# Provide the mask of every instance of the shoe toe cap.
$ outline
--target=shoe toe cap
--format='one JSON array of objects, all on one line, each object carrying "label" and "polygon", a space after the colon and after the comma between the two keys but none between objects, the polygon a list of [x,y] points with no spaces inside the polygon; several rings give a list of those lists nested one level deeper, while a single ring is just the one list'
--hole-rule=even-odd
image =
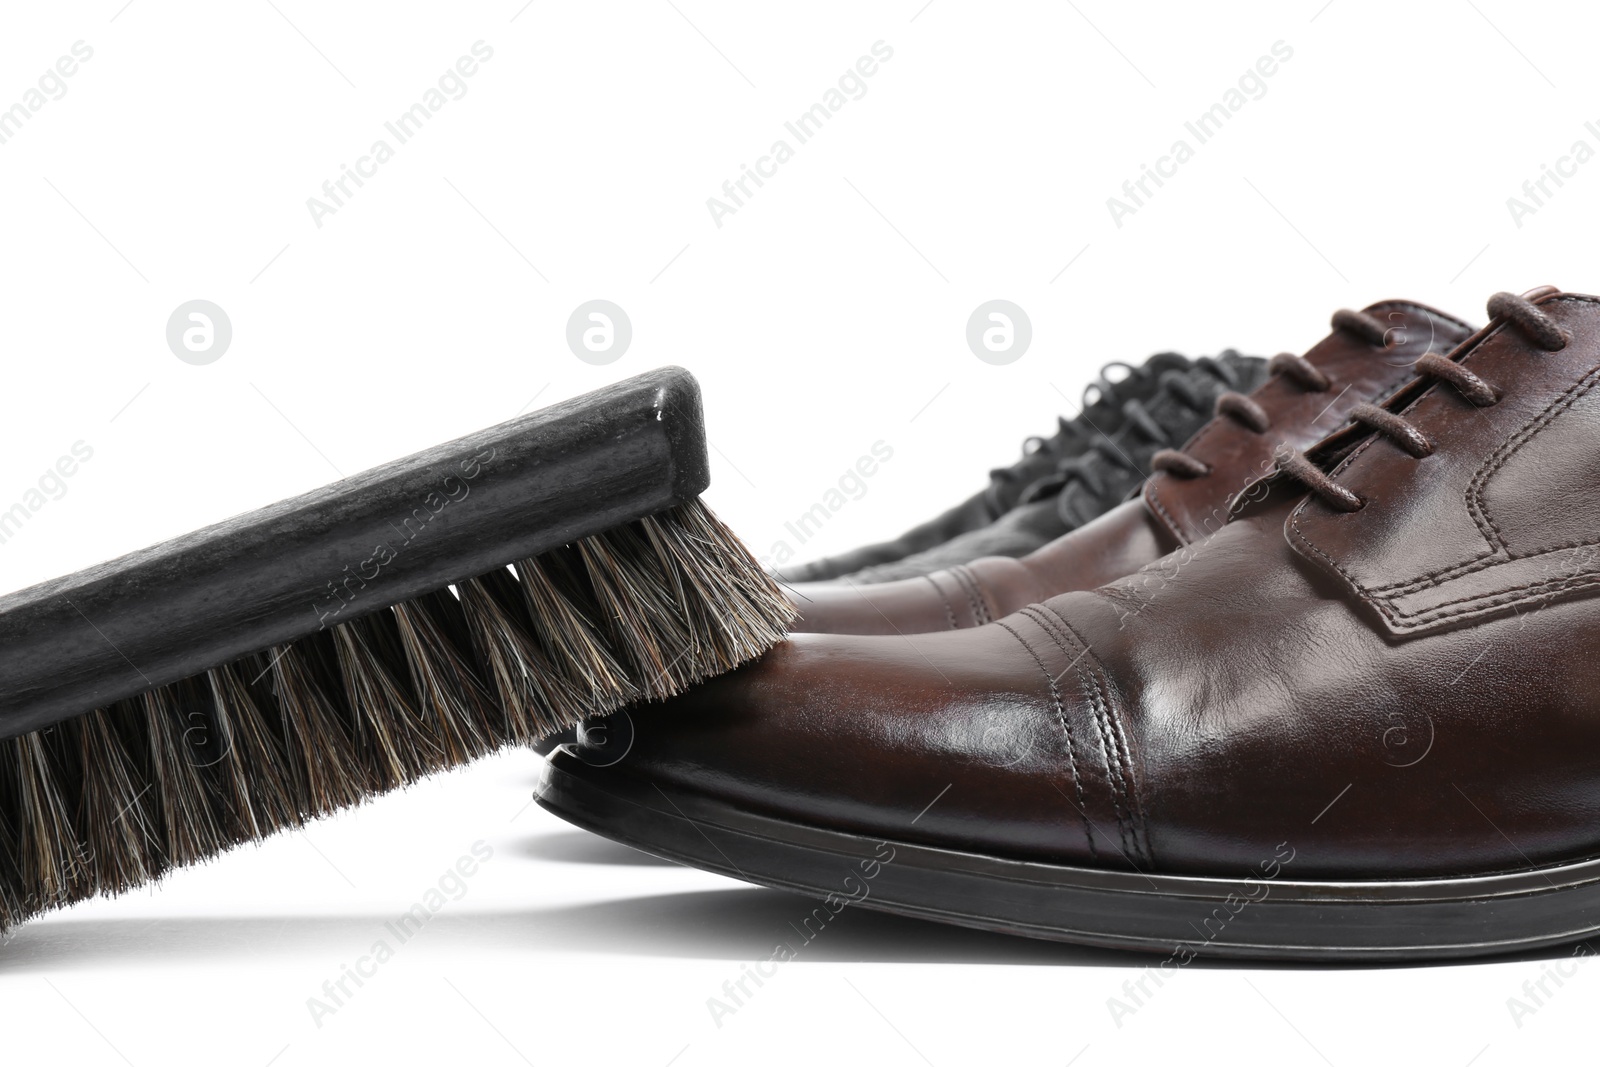
[{"label": "shoe toe cap", "polygon": [[1012,633],[998,625],[975,630],[907,638],[800,634],[743,668],[659,704],[639,705],[586,729],[600,731],[600,745],[590,736],[568,750],[597,773],[626,775],[674,792],[712,799],[767,816],[869,836],[1026,858],[1080,861],[1094,858],[1082,810],[1075,810],[1075,791],[1060,686],[1049,687]]}]

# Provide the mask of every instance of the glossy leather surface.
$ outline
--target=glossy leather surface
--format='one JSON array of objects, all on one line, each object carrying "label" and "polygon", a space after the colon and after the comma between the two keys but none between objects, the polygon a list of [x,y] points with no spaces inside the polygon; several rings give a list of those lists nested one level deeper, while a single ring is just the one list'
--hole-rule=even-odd
[{"label": "glossy leather surface", "polygon": [[[1527,533],[1547,519],[1560,531],[1600,493],[1592,466],[1600,441],[1570,429],[1587,424],[1589,384],[1600,376],[1600,300],[1559,294],[1540,306],[1574,336],[1563,350],[1546,353],[1497,322],[1466,343],[1456,357],[1501,394],[1498,404],[1476,409],[1445,384],[1403,391],[1394,405],[1439,448],[1421,460],[1371,436],[1335,468],[1337,482],[1370,502],[1364,510],[1343,514],[1280,477],[1216,534],[1102,589],[1067,593],[975,629],[899,637],[800,634],[749,666],[635,716],[633,747],[612,772],[706,793],[779,818],[940,847],[1068,864],[1221,875],[1251,869],[1286,841],[1296,850],[1296,877],[1373,880],[1510,870],[1600,853],[1600,591],[1583,564],[1560,586],[1522,587],[1517,568],[1536,550],[1566,566],[1570,550]],[[1448,622],[1398,630],[1385,589],[1443,565],[1468,594],[1490,594]],[[1495,497],[1482,472],[1504,470],[1514,454],[1533,472]],[[1471,519],[1477,506],[1496,518],[1488,533]]]},{"label": "glossy leather surface", "polygon": [[1100,587],[1222,527],[1232,498],[1249,483],[1271,469],[1272,448],[1283,442],[1300,449],[1337,428],[1354,405],[1383,398],[1411,377],[1410,367],[1421,353],[1448,351],[1471,333],[1471,326],[1434,309],[1398,299],[1370,305],[1364,312],[1388,327],[1385,346],[1376,346],[1337,329],[1303,355],[1330,379],[1329,391],[1312,391],[1277,374],[1250,394],[1268,415],[1272,424],[1261,434],[1224,415],[1210,420],[1183,448],[1211,469],[1206,476],[1184,479],[1160,471],[1147,480],[1140,497],[1018,559],[987,557],[921,577],[872,585],[850,583],[792,585],[788,594],[802,615],[793,632],[860,634],[909,634],[978,626],[1054,594]]}]

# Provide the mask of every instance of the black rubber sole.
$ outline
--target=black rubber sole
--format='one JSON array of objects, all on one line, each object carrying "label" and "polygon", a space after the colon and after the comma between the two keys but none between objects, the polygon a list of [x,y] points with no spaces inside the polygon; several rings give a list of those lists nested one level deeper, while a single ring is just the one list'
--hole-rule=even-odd
[{"label": "black rubber sole", "polygon": [[837,910],[846,904],[1008,934],[1168,955],[1178,967],[1197,957],[1296,960],[1331,963],[1442,959],[1520,952],[1583,940],[1600,931],[1600,859],[1477,877],[1358,882],[1294,880],[1287,850],[1248,879],[1150,874],[1053,865],[881,840],[767,817],[683,790],[663,787],[585,763],[565,747],[547,761],[536,799],[542,807],[575,825],[651,854],[751,882],[825,899]]}]

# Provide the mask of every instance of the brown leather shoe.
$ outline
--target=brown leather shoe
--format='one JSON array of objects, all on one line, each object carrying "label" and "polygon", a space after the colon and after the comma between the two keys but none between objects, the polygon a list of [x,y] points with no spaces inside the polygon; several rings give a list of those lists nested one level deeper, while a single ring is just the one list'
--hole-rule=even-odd
[{"label": "brown leather shoe", "polygon": [[789,586],[788,594],[801,615],[792,632],[855,634],[909,634],[979,626],[1051,596],[1104,585],[1212,533],[1223,524],[1230,501],[1244,486],[1271,469],[1274,445],[1303,448],[1342,423],[1357,404],[1382,399],[1412,377],[1411,364],[1425,352],[1450,351],[1473,331],[1471,326],[1431,308],[1406,301],[1383,301],[1358,312],[1340,311],[1333,316],[1331,334],[1301,356],[1285,353],[1270,361],[1271,378],[1248,396],[1225,392],[1217,402],[1216,415],[1181,450],[1157,452],[1141,495],[1019,559],[993,555],[918,578],[868,585],[849,580]]},{"label": "brown leather shoe", "polygon": [[1307,454],[1284,452],[1279,473],[1243,494],[1229,525],[1142,572],[1095,591],[1068,593],[976,629],[899,638],[800,634],[755,663],[648,712],[616,720],[614,754],[563,748],[548,764],[539,802],[570,821],[651,852],[755,882],[890,911],[1020,934],[1170,953],[1176,967],[1200,953],[1328,959],[1478,955],[1575,940],[1600,931],[1600,388],[1600,298],[1542,291],[1490,300],[1491,322],[1448,357],[1423,356],[1415,380],[1383,405],[1355,408],[1352,425]]}]

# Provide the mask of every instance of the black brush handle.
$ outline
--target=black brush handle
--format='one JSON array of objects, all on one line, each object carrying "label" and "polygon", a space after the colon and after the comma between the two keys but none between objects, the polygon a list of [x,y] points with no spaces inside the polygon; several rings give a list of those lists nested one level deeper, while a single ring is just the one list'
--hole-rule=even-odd
[{"label": "black brush handle", "polygon": [[688,371],[673,367],[650,372],[146,549],[0,598],[0,739],[28,732],[516,561],[653,514],[698,496],[710,482],[699,387]]}]

